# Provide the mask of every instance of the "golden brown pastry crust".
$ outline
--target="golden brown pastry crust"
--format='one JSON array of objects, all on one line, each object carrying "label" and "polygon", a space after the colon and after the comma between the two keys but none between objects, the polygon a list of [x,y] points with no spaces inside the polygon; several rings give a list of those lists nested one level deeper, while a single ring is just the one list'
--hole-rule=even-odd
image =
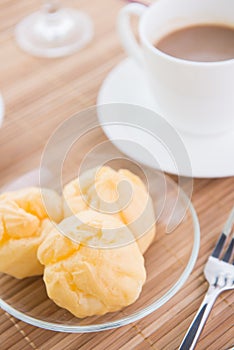
[{"label": "golden brown pastry crust", "polygon": [[[94,315],[101,315],[109,312],[116,311],[134,302],[138,297],[145,281],[146,275],[144,264],[144,259],[130,231],[119,220],[112,216],[99,213],[91,210],[87,210],[76,215],[80,221],[81,226],[77,225],[76,231],[79,235],[79,227],[83,226],[81,230],[89,229],[87,225],[92,226],[92,221],[94,226],[94,232],[97,232],[98,240],[107,242],[108,238],[108,231],[100,229],[100,223],[104,227],[111,226],[115,234],[111,234],[110,245],[114,238],[118,244],[118,233],[122,230],[121,236],[126,235],[127,241],[132,241],[132,243],[121,247],[113,247],[108,249],[94,248],[80,244],[75,243],[61,234],[57,229],[53,228],[38,250],[38,256],[41,263],[45,265],[44,278],[48,295],[56,304],[68,310],[77,317],[81,318]],[[71,227],[75,228],[72,221],[74,217],[68,217],[57,227],[64,230],[62,231],[67,234]],[[99,226],[99,230],[95,231],[97,221]],[[95,242],[95,233],[93,235],[93,242]]]},{"label": "golden brown pastry crust", "polygon": [[66,185],[63,192],[64,200],[64,216],[66,217],[77,213],[90,207],[95,210],[113,215],[122,221],[133,233],[142,253],[146,251],[154,239],[156,227],[155,224],[155,216],[153,208],[152,200],[140,178],[124,168],[116,171],[109,167],[105,167],[92,169],[82,174],[79,179],[75,179]]},{"label": "golden brown pastry crust", "polygon": [[[51,222],[48,218],[48,213],[44,205],[41,195],[41,190],[38,188],[28,188],[17,191],[5,193],[0,195],[0,271],[17,278],[21,278],[43,274],[43,267],[37,259],[37,249],[43,239],[44,226]],[[46,200],[50,214],[53,220],[59,221],[63,218],[62,201],[59,195],[50,190],[44,190]]]}]

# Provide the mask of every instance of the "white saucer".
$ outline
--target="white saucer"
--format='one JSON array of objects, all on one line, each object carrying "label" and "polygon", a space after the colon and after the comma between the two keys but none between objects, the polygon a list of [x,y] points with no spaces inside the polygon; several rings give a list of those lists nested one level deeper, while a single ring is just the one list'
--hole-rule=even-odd
[{"label": "white saucer", "polygon": [[2,96],[0,94],[0,128],[1,126],[3,121],[4,115],[4,104]]},{"label": "white saucer", "polygon": [[[221,135],[209,136],[195,136],[181,133],[177,130],[183,142],[190,159],[193,177],[208,178],[234,176],[234,130]],[[150,95],[144,73],[133,60],[128,58],[119,64],[112,70],[103,83],[98,96],[97,104],[100,105],[112,103],[125,103],[135,105],[139,105],[157,112],[157,107]],[[103,128],[109,139],[114,140],[120,138],[122,134],[126,134],[124,130],[125,126],[115,128]],[[163,159],[161,170],[171,173],[176,173],[175,169],[172,164],[171,159]],[[115,143],[119,149],[130,157],[135,158],[143,163],[146,163],[143,158],[139,160],[139,154],[134,155],[127,149],[121,149],[121,143]],[[137,130],[132,130],[131,138],[139,142],[139,135],[137,135]],[[156,143],[154,143],[154,149],[150,150],[156,154],[161,152]],[[143,139],[142,145],[148,145],[147,141]],[[181,173],[177,175],[187,176],[191,174]]]}]

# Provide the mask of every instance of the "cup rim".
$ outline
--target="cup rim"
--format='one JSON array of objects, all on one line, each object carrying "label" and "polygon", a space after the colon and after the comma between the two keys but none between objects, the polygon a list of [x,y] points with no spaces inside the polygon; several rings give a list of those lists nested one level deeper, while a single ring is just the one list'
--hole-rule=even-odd
[{"label": "cup rim", "polygon": [[147,7],[145,11],[142,15],[140,19],[138,29],[141,43],[146,47],[154,54],[156,54],[162,58],[166,59],[167,61],[188,66],[212,67],[215,66],[224,66],[234,64],[234,58],[225,60],[215,61],[198,61],[188,60],[181,58],[176,57],[163,52],[154,46],[153,45],[148,39],[145,34],[145,28],[147,24],[149,18],[152,14],[152,10],[157,7],[160,2],[160,0],[159,1]]}]

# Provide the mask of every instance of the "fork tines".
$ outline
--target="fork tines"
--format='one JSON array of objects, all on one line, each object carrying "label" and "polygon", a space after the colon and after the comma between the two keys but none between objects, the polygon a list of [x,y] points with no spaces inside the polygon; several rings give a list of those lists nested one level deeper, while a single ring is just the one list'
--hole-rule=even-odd
[{"label": "fork tines", "polygon": [[[215,258],[219,258],[219,257],[224,245],[227,238],[230,234],[231,233],[234,222],[234,208],[233,208],[225,225],[223,229],[223,231],[211,255]],[[232,255],[234,247],[234,237],[233,237],[224,255],[222,260],[226,262],[228,262]]]},{"label": "fork tines", "polygon": [[232,255],[234,248],[234,239],[233,237],[224,255],[222,260],[225,262],[229,262],[230,259]]}]

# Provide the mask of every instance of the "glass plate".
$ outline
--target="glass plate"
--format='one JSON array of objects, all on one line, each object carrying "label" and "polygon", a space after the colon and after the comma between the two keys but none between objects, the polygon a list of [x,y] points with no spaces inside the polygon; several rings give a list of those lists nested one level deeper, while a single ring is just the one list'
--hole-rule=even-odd
[{"label": "glass plate", "polygon": [[[0,306],[11,315],[30,324],[50,330],[79,333],[105,330],[122,326],[138,320],[148,315],[160,307],[173,297],[183,285],[190,274],[197,258],[199,248],[200,234],[198,219],[190,200],[180,186],[167,175],[159,171],[150,169],[135,162],[123,155],[106,137],[101,126],[97,123],[97,110],[91,109],[73,117],[73,123],[69,125],[71,118],[61,124],[56,130],[45,147],[45,141],[49,140],[46,134],[46,125],[35,120],[33,128],[25,127],[26,123],[19,120],[6,124],[0,131],[0,137],[3,142],[0,151],[0,159],[1,183],[2,191],[8,189],[15,189],[27,186],[39,185],[39,172],[42,185],[59,190],[61,186],[76,176],[80,168],[85,169],[106,163],[116,169],[127,168],[137,174],[144,180],[145,174],[153,200],[157,221],[157,231],[154,241],[145,255],[145,264],[147,272],[147,279],[139,298],[135,303],[117,312],[107,314],[103,316],[88,317],[83,319],[76,318],[69,312],[59,307],[47,297],[45,286],[42,277],[36,277],[19,280],[4,274],[0,273]],[[60,180],[60,185],[55,180],[58,170],[58,159],[63,153]],[[81,128],[84,132],[80,135]]]}]

